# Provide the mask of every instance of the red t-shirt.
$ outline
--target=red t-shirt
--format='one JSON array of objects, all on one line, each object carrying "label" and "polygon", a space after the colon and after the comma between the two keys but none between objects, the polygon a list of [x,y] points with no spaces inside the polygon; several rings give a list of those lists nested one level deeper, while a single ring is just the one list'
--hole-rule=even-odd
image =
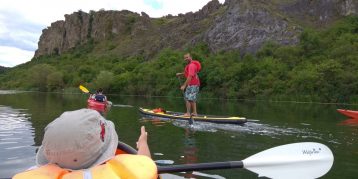
[{"label": "red t-shirt", "polygon": [[200,86],[200,82],[199,78],[197,74],[198,72],[198,68],[194,63],[190,62],[191,63],[187,64],[184,70],[184,74],[187,79],[190,75],[192,78],[188,85],[195,85]]}]

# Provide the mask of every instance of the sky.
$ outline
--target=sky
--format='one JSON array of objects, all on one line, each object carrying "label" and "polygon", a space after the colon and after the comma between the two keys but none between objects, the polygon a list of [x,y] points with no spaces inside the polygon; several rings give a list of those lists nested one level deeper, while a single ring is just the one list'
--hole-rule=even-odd
[{"label": "sky", "polygon": [[[52,22],[59,20],[64,20],[64,15],[69,14],[81,10],[88,13],[91,10],[97,11],[101,9],[108,10],[127,10],[138,13],[143,12],[147,13],[151,17],[161,17],[169,14],[176,15],[180,13],[195,12],[199,10],[211,0],[0,0],[0,66],[11,67],[30,61],[34,55],[42,30],[50,26]],[[219,0],[220,3],[224,3],[225,0]]]}]

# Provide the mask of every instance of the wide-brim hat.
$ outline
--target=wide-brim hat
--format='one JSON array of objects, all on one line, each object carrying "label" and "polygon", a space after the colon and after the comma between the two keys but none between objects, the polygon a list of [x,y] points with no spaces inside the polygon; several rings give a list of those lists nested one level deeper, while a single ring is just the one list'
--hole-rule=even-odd
[{"label": "wide-brim hat", "polygon": [[113,157],[115,153],[118,143],[118,137],[113,122],[110,121],[103,118],[97,111],[89,109],[80,109],[80,110],[65,112],[59,117],[47,125],[42,143],[36,155],[36,162],[38,166],[44,165],[49,163],[53,163],[63,168],[72,170],[85,169],[101,164]]}]

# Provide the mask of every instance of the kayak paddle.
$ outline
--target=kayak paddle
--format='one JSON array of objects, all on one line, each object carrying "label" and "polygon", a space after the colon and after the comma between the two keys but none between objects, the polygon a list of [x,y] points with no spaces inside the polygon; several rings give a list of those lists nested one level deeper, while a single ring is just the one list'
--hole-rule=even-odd
[{"label": "kayak paddle", "polygon": [[218,162],[208,163],[189,164],[166,166],[158,166],[158,173],[166,173],[192,171],[209,170],[221,169],[244,168],[256,173],[261,177],[278,178],[302,179],[303,178],[317,178],[326,174],[332,167],[334,159],[332,152],[328,147],[322,144],[313,142],[303,142],[301,143],[296,143],[279,146],[260,152],[241,161]]},{"label": "kayak paddle", "polygon": [[86,93],[90,93],[91,94],[89,90],[85,87],[81,85],[79,87],[82,92]]},{"label": "kayak paddle", "polygon": [[[194,123],[193,116],[194,115],[190,114],[189,123],[191,127]],[[178,76],[177,78],[179,82],[180,86],[182,83],[180,77]],[[184,97],[185,95],[184,91],[183,90],[182,93]]]}]

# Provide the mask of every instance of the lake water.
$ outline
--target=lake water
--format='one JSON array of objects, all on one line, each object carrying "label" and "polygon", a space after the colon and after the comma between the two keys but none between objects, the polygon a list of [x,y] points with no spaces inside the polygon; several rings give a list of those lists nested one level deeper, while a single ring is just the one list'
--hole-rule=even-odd
[{"label": "lake water", "polygon": [[[106,118],[114,122],[120,140],[134,147],[140,132],[140,126],[144,125],[149,133],[149,144],[153,159],[163,164],[168,163],[178,164],[210,162],[242,160],[266,149],[285,144],[300,142],[317,142],[327,145],[332,151],[334,155],[334,163],[332,169],[322,178],[358,178],[358,122],[349,120],[335,111],[339,108],[358,109],[356,105],[347,105],[296,103],[280,102],[246,101],[207,99],[200,99],[198,103],[198,113],[207,114],[233,116],[242,116],[248,118],[250,122],[243,125],[201,123],[197,121],[192,128],[184,121],[166,121],[146,119],[141,116],[138,111],[138,107],[153,108],[161,107],[167,110],[184,112],[184,102],[182,98],[168,98],[160,97],[154,98],[112,95],[108,95],[114,106],[107,112],[103,114]],[[86,100],[88,96],[84,94],[70,94],[0,91],[0,178],[7,178],[34,165],[36,150],[41,144],[45,126],[65,111],[80,109],[87,106]],[[244,169],[228,169],[226,170],[198,171],[193,173],[175,173],[177,177],[196,178],[257,178],[256,174]],[[174,175],[166,175],[162,178],[172,178]]]}]

